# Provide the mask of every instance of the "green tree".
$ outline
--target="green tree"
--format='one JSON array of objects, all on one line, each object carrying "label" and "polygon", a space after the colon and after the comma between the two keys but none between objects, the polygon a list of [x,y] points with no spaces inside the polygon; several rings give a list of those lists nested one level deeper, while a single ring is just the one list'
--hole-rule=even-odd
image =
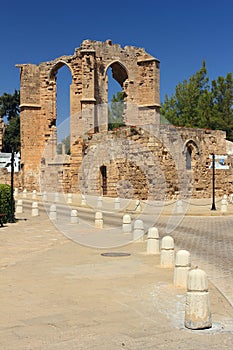
[{"label": "green tree", "polygon": [[201,69],[187,80],[185,80],[177,85],[175,92],[170,98],[166,95],[161,108],[161,115],[171,123],[177,126],[194,127],[218,129],[226,131],[227,138],[233,140],[233,81],[232,74],[228,73],[226,77],[218,77],[218,79],[212,81],[211,86],[209,84],[205,62],[203,62]]},{"label": "green tree", "polygon": [[228,73],[225,79],[222,75],[212,82],[213,107],[213,113],[214,117],[215,125],[214,125],[216,129],[220,129],[226,131],[227,138],[233,140],[233,82],[233,78],[231,73]]},{"label": "green tree", "polygon": [[10,119],[9,124],[6,125],[6,129],[4,133],[3,142],[3,152],[11,153],[13,149],[16,152],[20,151],[20,120],[19,116],[15,116]]},{"label": "green tree", "polygon": [[15,152],[20,150],[20,122],[19,115],[20,93],[16,89],[13,95],[5,93],[0,97],[0,117],[6,119],[6,126],[3,138],[3,152],[12,152],[12,148]]},{"label": "green tree", "polygon": [[124,108],[124,93],[123,91],[121,92],[117,92],[116,96],[115,94],[114,94],[111,101],[110,106],[108,109],[108,129],[110,130],[114,130],[112,129],[117,128],[125,125],[124,122],[123,118]]},{"label": "green tree", "polygon": [[70,135],[68,135],[68,136],[63,139],[62,139],[61,143],[58,144],[58,154],[62,154],[62,144],[66,145],[65,146],[65,154],[70,155]]},{"label": "green tree", "polygon": [[166,94],[164,103],[162,105],[161,114],[173,124],[178,126],[195,127],[199,127],[205,124],[205,119],[206,117],[201,107],[206,100],[206,98],[209,98],[209,89],[207,73],[205,61],[204,60],[201,69],[192,76],[188,80],[184,80],[182,83],[178,83],[175,90],[175,94],[169,98]]},{"label": "green tree", "polygon": [[20,94],[18,90],[15,90],[13,95],[7,93],[3,93],[2,97],[1,95],[0,98],[0,114],[1,118],[6,117],[7,117],[8,121],[16,116],[18,116],[20,111],[19,109],[20,99]]}]

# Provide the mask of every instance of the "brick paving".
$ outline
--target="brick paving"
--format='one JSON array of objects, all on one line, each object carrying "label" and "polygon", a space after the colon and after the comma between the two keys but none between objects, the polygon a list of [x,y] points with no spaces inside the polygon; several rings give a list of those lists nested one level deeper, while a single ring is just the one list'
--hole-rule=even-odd
[{"label": "brick paving", "polygon": [[[209,278],[226,297],[233,306],[233,217],[231,216],[226,217],[208,216],[203,217],[191,216],[186,216],[182,221],[178,227],[171,234],[175,241],[176,249],[185,249],[191,252],[192,265],[198,266],[206,271]],[[166,226],[166,218],[160,218],[158,225],[161,227],[161,236],[165,235],[164,230]]]}]

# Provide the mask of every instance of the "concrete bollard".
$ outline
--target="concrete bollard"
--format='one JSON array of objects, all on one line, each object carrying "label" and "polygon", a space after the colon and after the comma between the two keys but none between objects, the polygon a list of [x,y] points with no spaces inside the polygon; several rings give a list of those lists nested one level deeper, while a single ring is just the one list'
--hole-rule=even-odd
[{"label": "concrete bollard", "polygon": [[98,197],[97,202],[97,208],[102,208],[103,204],[103,199],[100,195],[100,197]]},{"label": "concrete bollard", "polygon": [[47,201],[48,197],[47,199],[47,193],[45,190],[42,195],[42,199],[43,201]]},{"label": "concrete bollard", "polygon": [[32,192],[32,199],[36,199],[37,197],[37,192],[38,191],[34,190]]},{"label": "concrete bollard", "polygon": [[140,200],[137,200],[136,203],[135,211],[138,212],[142,211],[141,210],[141,205]]},{"label": "concrete bollard", "polygon": [[118,196],[116,199],[115,197],[114,204],[114,208],[115,210],[119,210],[120,208],[120,199]]},{"label": "concrete bollard", "polygon": [[32,205],[32,216],[38,216],[39,214],[38,202],[33,202]]},{"label": "concrete bollard", "polygon": [[87,205],[86,200],[86,199],[85,195],[82,195],[81,198],[81,204],[82,206],[86,206]]},{"label": "concrete bollard", "polygon": [[23,191],[23,198],[27,198],[27,190],[25,188]]},{"label": "concrete bollard", "polygon": [[221,201],[221,211],[222,213],[226,213],[228,208],[228,204],[227,199],[223,198]]},{"label": "concrete bollard", "polygon": [[53,203],[50,207],[49,218],[52,220],[56,220],[57,218],[57,214],[56,205],[54,204]]},{"label": "concrete bollard", "polygon": [[155,227],[150,227],[148,231],[147,244],[147,254],[155,254],[155,255],[160,253],[160,248],[159,233],[157,228]]},{"label": "concrete bollard", "polygon": [[208,288],[208,283],[206,273],[202,270],[197,268],[189,271],[187,281],[186,303],[185,310],[185,327],[193,330],[198,329],[204,329],[212,327],[212,321],[210,309],[210,304]]},{"label": "concrete bollard", "polygon": [[95,215],[95,227],[101,229],[103,228],[103,216],[102,212],[96,212]]},{"label": "concrete bollard", "polygon": [[123,233],[131,233],[132,231],[131,216],[129,214],[125,214],[123,217],[123,221],[122,228]]},{"label": "concrete bollard", "polygon": [[185,250],[179,250],[176,255],[175,261],[174,278],[174,286],[177,287],[182,287],[187,288],[187,276],[189,269],[190,271],[191,263],[191,259],[189,251]]},{"label": "concrete bollard", "polygon": [[183,214],[184,212],[183,204],[182,200],[178,200],[176,203],[175,212],[178,214]]},{"label": "concrete bollard", "polygon": [[68,193],[67,196],[67,204],[72,204],[72,193]]},{"label": "concrete bollard", "polygon": [[78,214],[77,210],[73,209],[72,211],[71,209],[71,216],[70,220],[71,224],[77,224],[78,222]]},{"label": "concrete bollard", "polygon": [[229,197],[230,204],[231,202],[233,205],[233,194],[230,194]]},{"label": "concrete bollard", "polygon": [[138,220],[135,220],[133,228],[133,240],[136,242],[142,242],[143,240],[145,231],[144,230],[144,224],[142,220],[140,219],[136,219]]},{"label": "concrete bollard", "polygon": [[22,213],[23,213],[23,201],[19,199],[18,201],[17,199],[16,206],[16,210],[15,210],[17,214]]},{"label": "concrete bollard", "polygon": [[54,201],[55,203],[59,202],[59,194],[57,191],[54,195]]},{"label": "concrete bollard", "polygon": [[160,266],[164,268],[170,268],[174,267],[174,238],[168,235],[164,237],[163,237],[161,241],[161,247],[160,262]]}]

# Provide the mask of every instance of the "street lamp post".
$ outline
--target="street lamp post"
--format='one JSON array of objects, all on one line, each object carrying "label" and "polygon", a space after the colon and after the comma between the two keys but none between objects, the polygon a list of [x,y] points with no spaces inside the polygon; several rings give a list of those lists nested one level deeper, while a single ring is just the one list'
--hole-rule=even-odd
[{"label": "street lamp post", "polygon": [[215,155],[216,154],[212,153],[212,205],[211,210],[216,210],[215,199]]},{"label": "street lamp post", "polygon": [[11,185],[10,202],[10,212],[9,221],[10,223],[14,223],[15,222],[14,211],[14,152],[12,149],[11,160]]}]

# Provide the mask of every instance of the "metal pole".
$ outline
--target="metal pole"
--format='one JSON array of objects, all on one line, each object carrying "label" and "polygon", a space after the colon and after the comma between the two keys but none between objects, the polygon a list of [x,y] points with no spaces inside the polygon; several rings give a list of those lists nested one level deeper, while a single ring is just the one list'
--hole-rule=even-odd
[{"label": "metal pole", "polygon": [[11,190],[10,203],[11,209],[9,218],[9,222],[11,223],[15,223],[14,210],[14,152],[12,149],[11,160]]},{"label": "metal pole", "polygon": [[216,210],[215,201],[215,155],[213,152],[212,157],[212,205],[211,210]]}]

